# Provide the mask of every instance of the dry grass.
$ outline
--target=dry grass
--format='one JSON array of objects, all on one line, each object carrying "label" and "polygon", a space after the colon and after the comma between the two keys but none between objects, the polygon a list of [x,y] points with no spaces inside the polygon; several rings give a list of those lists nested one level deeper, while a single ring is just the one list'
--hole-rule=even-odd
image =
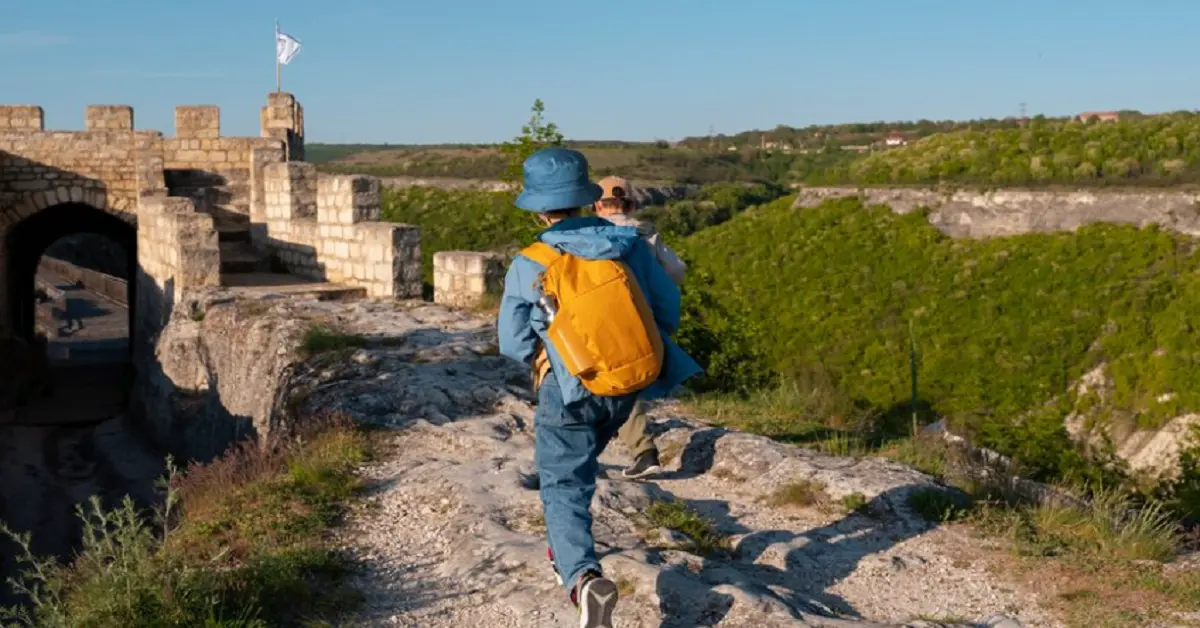
[{"label": "dry grass", "polygon": [[765,498],[765,502],[771,507],[814,507],[828,504],[830,499],[826,491],[826,486],[821,482],[809,479],[801,479],[782,486]]}]

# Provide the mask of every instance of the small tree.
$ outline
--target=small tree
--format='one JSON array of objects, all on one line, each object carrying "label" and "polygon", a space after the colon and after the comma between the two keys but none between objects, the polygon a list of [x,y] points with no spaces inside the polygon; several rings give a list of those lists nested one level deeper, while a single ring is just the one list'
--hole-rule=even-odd
[{"label": "small tree", "polygon": [[564,137],[553,122],[544,122],[544,104],[540,99],[536,99],[531,109],[530,121],[522,127],[521,134],[511,141],[503,143],[500,147],[501,152],[509,158],[503,180],[513,186],[513,190],[520,191],[523,177],[523,163],[533,153],[543,148],[564,145]]}]

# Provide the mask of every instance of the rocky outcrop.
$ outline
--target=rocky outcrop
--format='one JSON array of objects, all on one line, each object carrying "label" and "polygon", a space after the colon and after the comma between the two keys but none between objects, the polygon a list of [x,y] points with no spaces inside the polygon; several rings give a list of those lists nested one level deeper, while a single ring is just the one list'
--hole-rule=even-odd
[{"label": "rocky outcrop", "polygon": [[953,237],[981,237],[1004,236],[1035,232],[1072,231],[1084,225],[1103,222],[1144,226],[1154,224],[1186,234],[1200,236],[1200,192],[1144,190],[1038,190],[1004,189],[982,191],[968,190],[937,190],[925,188],[825,187],[801,187],[793,206],[798,209],[816,206],[827,199],[858,196],[868,204],[883,204],[902,214],[929,207],[928,219],[931,225]]},{"label": "rocky outcrop", "polygon": [[139,365],[139,415],[148,426],[155,440],[181,460],[207,460],[223,452],[232,442],[253,437],[265,443],[281,428],[287,426],[289,379],[302,359],[297,350],[309,320],[271,313],[272,300],[239,300],[218,291],[196,297],[176,309],[156,342],[153,358]]},{"label": "rocky outcrop", "polygon": [[[237,317],[236,304],[209,306],[202,321],[174,322],[160,353],[174,349],[196,361],[208,351],[204,369],[172,367],[185,385],[198,387],[211,372],[207,405],[222,404],[258,418],[279,411],[265,391],[274,381],[302,415],[337,413],[374,428],[382,451],[362,472],[369,484],[369,502],[355,512],[339,534],[339,544],[365,565],[356,579],[367,604],[350,623],[363,626],[562,626],[575,618],[545,559],[545,534],[533,467],[533,410],[527,369],[497,355],[493,320],[424,303],[281,301],[265,303],[255,323]],[[978,617],[977,625],[1020,626],[991,612],[1008,607],[1033,625],[1050,625],[1032,593],[989,574],[988,559],[957,532],[930,526],[912,512],[907,497],[920,490],[946,490],[925,474],[885,460],[837,458],[776,443],[765,438],[711,427],[683,416],[679,407],[668,404],[653,409],[650,425],[667,465],[667,473],[645,482],[622,481],[617,467],[627,459],[614,447],[604,455],[593,512],[602,563],[622,588],[619,626],[943,626],[960,624],[914,620],[918,617]],[[326,321],[362,341],[300,363],[276,353],[294,337],[289,321]],[[655,502],[684,504],[712,524],[711,554],[696,548],[699,531],[671,528],[645,514]],[[814,502],[791,505],[777,498],[799,485],[813,487]],[[221,355],[220,341],[254,353]]]},{"label": "rocky outcrop", "polygon": [[1073,392],[1077,395],[1088,397],[1097,402],[1068,415],[1065,420],[1066,431],[1075,440],[1097,448],[1111,448],[1113,454],[1127,465],[1130,471],[1149,480],[1169,479],[1178,476],[1180,456],[1187,449],[1200,446],[1200,414],[1192,413],[1174,417],[1155,429],[1138,428],[1136,419],[1127,412],[1115,412],[1105,404],[1112,394],[1113,383],[1104,363],[1084,375],[1074,387]]},{"label": "rocky outcrop", "polygon": [[[509,190],[512,186],[504,181],[429,177],[392,176],[380,178],[382,185],[390,188],[429,187],[448,190],[470,190],[495,192]],[[683,199],[691,192],[697,190],[701,186],[691,185],[663,185],[659,186],[647,186],[635,188],[634,197],[639,207],[664,204],[669,201]]]}]

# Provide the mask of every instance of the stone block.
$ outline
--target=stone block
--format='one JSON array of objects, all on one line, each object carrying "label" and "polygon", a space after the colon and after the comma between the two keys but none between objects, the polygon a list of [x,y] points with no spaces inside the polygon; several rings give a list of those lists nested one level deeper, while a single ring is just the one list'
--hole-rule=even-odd
[{"label": "stone block", "polygon": [[481,303],[490,295],[496,296],[502,292],[505,268],[505,256],[500,254],[463,251],[446,251],[434,253],[434,302],[454,307],[469,307]]},{"label": "stone block", "polygon": [[219,107],[210,105],[200,105],[196,106],[177,106],[175,112],[175,137],[196,140],[196,142],[188,147],[199,151],[200,144],[199,140],[206,138],[216,138],[220,136],[220,112]]},{"label": "stone block", "polygon": [[86,131],[132,131],[134,127],[133,118],[133,107],[126,105],[89,105],[86,110],[85,119]]},{"label": "stone block", "polygon": [[40,106],[22,105],[5,105],[0,107],[0,131],[9,132],[31,133],[44,131],[44,111]]}]

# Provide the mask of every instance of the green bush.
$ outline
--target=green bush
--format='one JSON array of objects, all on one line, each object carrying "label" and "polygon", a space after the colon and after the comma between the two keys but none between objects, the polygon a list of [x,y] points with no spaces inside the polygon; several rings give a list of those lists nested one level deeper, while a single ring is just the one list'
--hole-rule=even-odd
[{"label": "green bush", "polygon": [[913,323],[918,347],[920,403],[979,437],[982,443],[1019,458],[1038,477],[1094,473],[1072,447],[1061,422],[1071,404],[1044,405],[1067,391],[1068,384],[1103,360],[1116,378],[1115,404],[1133,413],[1142,424],[1154,424],[1179,411],[1200,408],[1200,350],[1186,313],[1200,311],[1200,260],[1189,238],[1150,228],[1096,225],[1071,233],[1026,235],[982,241],[953,241],[932,228],[921,214],[896,215],[885,207],[864,207],[853,198],[795,212],[783,201],[763,206],[682,240],[681,248],[690,260],[700,293],[689,301],[683,339],[701,357],[729,355],[726,361],[709,360],[709,383],[752,368],[762,355],[775,375],[787,379],[805,375],[818,365],[847,399],[887,414],[910,409],[909,323]]},{"label": "green bush", "polygon": [[664,205],[647,207],[637,213],[638,218],[651,224],[659,231],[670,236],[681,237],[724,222],[750,207],[777,199],[785,194],[785,189],[777,185],[765,184],[750,185],[725,183],[705,186],[697,192],[682,200],[668,202]]},{"label": "green bush", "polygon": [[453,250],[514,252],[532,241],[541,228],[533,215],[515,208],[512,194],[507,192],[457,191],[429,188],[385,189],[382,200],[382,216],[384,220],[415,225],[421,227],[422,265],[425,283],[432,283],[432,257],[435,252]]}]

